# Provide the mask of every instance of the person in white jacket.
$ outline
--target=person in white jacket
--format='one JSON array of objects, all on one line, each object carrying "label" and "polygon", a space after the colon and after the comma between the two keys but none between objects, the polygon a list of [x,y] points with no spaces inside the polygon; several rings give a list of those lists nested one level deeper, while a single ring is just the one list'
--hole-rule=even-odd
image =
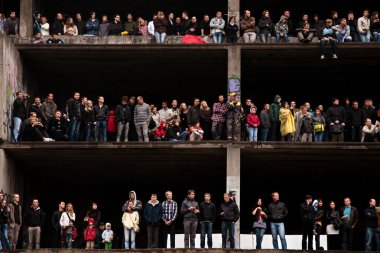
[{"label": "person in white jacket", "polygon": [[358,19],[358,29],[361,41],[362,42],[370,42],[370,25],[369,12],[368,10],[364,10],[363,12],[363,16]]},{"label": "person in white jacket", "polygon": [[366,122],[362,129],[362,135],[361,142],[373,142],[374,140],[375,135],[379,133],[380,124],[379,120],[378,122],[377,120],[375,124],[372,124],[372,122],[370,118],[368,118],[367,117]]},{"label": "person in white jacket", "polygon": [[41,20],[40,26],[41,30],[41,35],[44,36],[48,36],[50,35],[49,31],[50,27],[49,23],[47,23],[47,19],[44,15],[43,17],[42,15]]},{"label": "person in white jacket", "polygon": [[111,223],[106,223],[106,229],[103,231],[102,236],[103,242],[105,245],[105,249],[107,250],[112,249],[113,232],[111,229]]},{"label": "person in white jacket", "polygon": [[138,232],[139,228],[139,216],[138,211],[133,211],[132,209],[134,205],[133,201],[129,200],[131,201],[128,201],[128,206],[131,211],[125,211],[122,217],[122,221],[124,228],[125,245],[125,249],[129,249],[129,246],[131,249],[135,249],[135,242],[136,232]]},{"label": "person in white jacket", "polygon": [[62,213],[60,220],[60,225],[62,229],[65,229],[69,224],[69,222],[70,220],[75,221],[75,214],[72,203],[67,203],[66,207],[65,212]]}]

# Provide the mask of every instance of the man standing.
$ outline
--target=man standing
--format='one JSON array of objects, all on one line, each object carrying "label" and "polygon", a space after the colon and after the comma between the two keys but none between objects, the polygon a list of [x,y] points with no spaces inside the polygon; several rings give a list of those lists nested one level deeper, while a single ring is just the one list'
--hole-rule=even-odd
[{"label": "man standing", "polygon": [[8,205],[9,211],[9,238],[11,246],[11,249],[13,252],[16,248],[19,234],[20,228],[22,224],[22,208],[20,204],[19,203],[20,199],[19,194],[15,193],[13,196],[12,202]]},{"label": "man standing", "polygon": [[54,117],[55,113],[57,110],[57,106],[54,101],[54,95],[51,93],[50,92],[43,103],[42,102],[41,108],[42,122],[48,130],[50,122]]},{"label": "man standing", "polygon": [[234,92],[230,94],[230,98],[228,103],[227,104],[227,139],[229,140],[240,141],[241,137],[241,120],[243,113],[243,109],[240,102],[237,97],[236,92],[235,94]]},{"label": "man standing", "polygon": [[[3,241],[0,241],[0,245],[3,245],[0,248],[1,249],[2,248],[4,251],[8,251],[10,248],[10,243],[8,237],[8,228],[9,214],[9,210],[7,206],[7,201],[1,197],[0,208],[0,234]],[[1,243],[4,242],[4,244]]]},{"label": "man standing", "polygon": [[6,20],[6,31],[8,35],[18,35],[19,33],[19,20],[16,16],[16,12],[11,10],[10,15]]},{"label": "man standing", "polygon": [[[140,212],[142,208],[142,204],[140,200],[137,199],[136,192],[134,191],[130,191],[129,194],[129,200],[126,201],[122,208],[122,212],[129,212],[136,211]],[[128,207],[128,202],[131,201],[134,203],[132,208]]]},{"label": "man standing", "polygon": [[301,205],[301,212],[302,232],[302,249],[306,251],[306,240],[307,242],[307,249],[309,250],[313,250],[313,232],[315,220],[315,210],[313,206],[312,205],[312,196],[308,195],[306,195],[306,200]]},{"label": "man standing", "polygon": [[169,112],[168,103],[167,101],[163,101],[162,104],[162,109],[161,109],[158,111],[160,119],[160,121],[168,122],[167,121],[167,120],[169,117]]},{"label": "man standing", "polygon": [[127,96],[123,96],[121,100],[121,104],[119,104],[116,108],[116,113],[115,113],[117,125],[117,135],[116,142],[120,142],[121,138],[121,136],[124,136],[124,141],[128,143],[129,123],[131,119],[131,115],[130,108],[128,104],[128,98]]},{"label": "man standing", "polygon": [[26,120],[27,114],[27,106],[26,108],[27,102],[28,94],[24,94],[22,91],[18,91],[17,93],[16,91],[16,98],[13,104],[13,112],[12,116],[13,120],[13,141],[18,143],[20,131],[22,121]]},{"label": "man standing", "polygon": [[215,223],[216,213],[216,208],[215,204],[211,202],[211,194],[209,193],[205,193],[204,196],[204,200],[205,201],[200,204],[200,212],[201,234],[201,248],[205,248],[205,238],[207,233],[207,242],[208,248],[212,248],[213,244],[212,240],[212,236],[213,224]]},{"label": "man standing", "polygon": [[162,204],[163,213],[162,211],[162,219],[164,223],[163,226],[163,247],[167,249],[167,239],[169,233],[170,235],[170,246],[171,248],[175,248],[175,223],[174,223],[177,217],[178,207],[178,206],[177,202],[173,200],[173,195],[171,191],[167,191],[165,194],[166,198],[166,202],[165,200]]},{"label": "man standing", "polygon": [[198,223],[198,219],[197,214],[200,212],[198,204],[195,200],[195,191],[193,190],[188,190],[187,197],[182,203],[181,208],[181,213],[183,217],[184,221],[183,220],[184,228],[184,246],[185,248],[189,248],[189,238],[190,240],[190,248],[194,249],[195,247],[195,241],[196,231]]},{"label": "man standing", "polygon": [[98,100],[98,105],[94,105],[95,119],[96,124],[95,135],[95,140],[97,143],[100,139],[100,135],[101,137],[103,142],[107,142],[107,123],[109,116],[109,110],[108,106],[104,104],[104,97],[99,95]]},{"label": "man standing", "polygon": [[52,220],[52,224],[55,231],[53,238],[53,245],[52,243],[53,248],[58,248],[64,246],[62,245],[63,241],[62,238],[60,222],[61,216],[65,209],[65,203],[66,202],[60,201],[58,205],[58,210],[53,213]]},{"label": "man standing", "polygon": [[347,251],[352,251],[353,247],[353,242],[354,230],[358,222],[358,212],[356,208],[352,206],[351,207],[351,202],[350,198],[346,197],[344,200],[344,204],[345,206],[341,208],[340,212],[341,218],[343,224],[342,229],[342,250]]},{"label": "man standing", "polygon": [[157,199],[157,194],[151,194],[151,198],[148,202],[144,210],[144,218],[147,224],[148,241],[148,245],[147,248],[157,248],[158,246],[159,230],[160,226],[160,222],[162,215],[162,207],[161,205]]},{"label": "man standing", "polygon": [[195,124],[200,122],[200,100],[199,98],[195,98],[194,101],[194,105],[189,107],[187,117],[187,121],[190,129],[191,126],[195,125]]},{"label": "man standing", "polygon": [[223,136],[224,131],[224,127],[226,119],[226,115],[227,107],[225,102],[224,104],[224,97],[223,95],[219,95],[218,100],[218,102],[213,104],[213,114],[211,118],[212,120],[212,131],[213,139],[216,140],[221,140]]},{"label": "man standing", "polygon": [[72,98],[67,101],[67,112],[69,120],[70,125],[69,132],[69,141],[77,141],[79,138],[79,134],[81,119],[80,100],[79,102],[80,97],[80,93],[79,92],[75,92],[73,98]]},{"label": "man standing", "polygon": [[229,232],[230,248],[235,248],[235,237],[234,239],[235,224],[238,220],[240,215],[238,207],[236,203],[232,200],[230,195],[228,193],[224,193],[224,201],[225,202],[220,205],[220,214],[222,221],[222,248],[226,248],[227,240],[227,229]]},{"label": "man standing", "polygon": [[376,200],[374,199],[370,199],[369,202],[369,207],[365,210],[365,214],[367,219],[367,224],[365,242],[365,251],[372,251],[376,240],[376,236],[378,225],[378,219],[376,211]]},{"label": "man standing", "polygon": [[279,113],[281,106],[281,97],[278,95],[276,95],[274,99],[274,102],[270,105],[269,114],[271,126],[271,141],[278,141],[279,139],[280,122]]},{"label": "man standing", "polygon": [[28,247],[29,250],[33,249],[33,245],[35,242],[35,249],[40,249],[40,245],[41,227],[43,226],[45,219],[45,214],[41,208],[39,207],[39,203],[38,199],[34,199],[32,203],[33,203],[31,207],[29,207],[26,211],[25,219],[25,223],[28,228],[28,236],[29,240]]},{"label": "man standing", "polygon": [[137,105],[135,106],[134,113],[134,122],[135,124],[139,142],[149,142],[148,133],[148,127],[151,116],[151,110],[149,105],[145,103],[142,96],[138,96],[137,99]]},{"label": "man standing", "polygon": [[288,210],[284,203],[279,201],[279,194],[278,192],[274,192],[271,194],[273,202],[268,205],[268,215],[270,222],[271,229],[274,249],[278,249],[279,247],[278,246],[277,235],[279,235],[281,240],[282,250],[287,249],[287,243],[285,237],[285,231],[284,220],[287,216],[288,214]]}]

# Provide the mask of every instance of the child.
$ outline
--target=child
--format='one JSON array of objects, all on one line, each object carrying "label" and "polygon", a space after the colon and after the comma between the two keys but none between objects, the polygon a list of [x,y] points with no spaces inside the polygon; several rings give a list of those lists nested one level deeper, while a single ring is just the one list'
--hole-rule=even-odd
[{"label": "child", "polygon": [[74,241],[76,237],[77,233],[76,234],[76,229],[74,225],[74,222],[71,218],[69,221],[69,224],[64,231],[65,239],[65,247],[69,249],[73,248],[72,247],[72,244]]},{"label": "child", "polygon": [[104,230],[105,230],[105,224],[106,223],[102,222],[99,225],[98,229],[97,227],[97,236],[95,246],[96,249],[102,249],[106,246],[105,245],[103,241],[102,235]]},{"label": "child", "polygon": [[111,225],[110,223],[106,223],[106,230],[103,231],[102,235],[103,243],[105,243],[105,250],[112,249],[113,232],[111,229]]},{"label": "child", "polygon": [[92,218],[91,217],[88,221],[88,225],[86,229],[85,230],[84,234],[84,238],[86,242],[86,249],[94,249],[95,244],[96,232],[96,228],[94,225],[95,220]]},{"label": "child", "polygon": [[257,142],[257,138],[258,128],[260,124],[260,120],[257,114],[256,115],[257,109],[256,107],[252,107],[250,110],[250,114],[248,115],[246,120],[248,124],[248,132],[249,136],[248,138],[250,142]]},{"label": "child", "polygon": [[200,123],[198,122],[190,128],[190,138],[189,136],[190,141],[199,141],[203,139],[203,136],[204,132],[200,126]]},{"label": "child", "polygon": [[160,126],[156,128],[154,138],[155,141],[163,141],[165,140],[166,132],[165,122],[163,121],[161,121]]}]

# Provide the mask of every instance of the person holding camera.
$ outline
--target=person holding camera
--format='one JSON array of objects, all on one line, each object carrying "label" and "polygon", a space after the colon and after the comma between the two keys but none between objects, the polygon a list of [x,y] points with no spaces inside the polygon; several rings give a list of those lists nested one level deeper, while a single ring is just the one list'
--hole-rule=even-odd
[{"label": "person holding camera", "polygon": [[341,208],[340,213],[340,218],[342,222],[342,246],[341,250],[346,251],[352,251],[353,249],[354,235],[354,231],[356,226],[358,222],[358,212],[356,208],[351,205],[351,200],[348,196],[344,200],[344,204],[345,206]]},{"label": "person holding camera", "polygon": [[193,190],[188,190],[187,196],[183,202],[182,203],[180,212],[183,217],[184,233],[184,246],[185,248],[189,248],[189,244],[190,244],[190,248],[194,249],[195,247],[195,241],[196,233],[198,222],[198,213],[200,212],[198,203],[195,199],[195,191]]},{"label": "person holding camera", "polygon": [[261,249],[262,240],[266,230],[267,225],[266,222],[268,218],[267,214],[267,210],[263,207],[263,203],[261,198],[257,198],[257,206],[254,210],[253,208],[252,214],[254,217],[253,228],[256,235],[256,249]]},{"label": "person holding camera", "polygon": [[240,141],[241,133],[241,120],[244,112],[241,103],[238,98],[236,93],[233,91],[230,95],[229,101],[227,104],[227,134],[228,140]]}]

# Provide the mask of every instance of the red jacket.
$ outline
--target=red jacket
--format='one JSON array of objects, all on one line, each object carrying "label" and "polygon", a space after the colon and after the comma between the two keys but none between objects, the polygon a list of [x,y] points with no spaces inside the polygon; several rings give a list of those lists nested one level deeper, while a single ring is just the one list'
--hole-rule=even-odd
[{"label": "red jacket", "polygon": [[161,121],[160,126],[156,128],[155,133],[154,139],[157,140],[159,138],[160,138],[164,139],[166,134],[165,122],[163,121]]},{"label": "red jacket", "polygon": [[[260,125],[260,121],[258,115],[250,113],[247,117],[247,122],[250,127],[258,127]],[[254,126],[255,125],[257,126]]]},{"label": "red jacket", "polygon": [[87,227],[84,233],[84,237],[86,241],[95,241],[96,237],[96,230],[95,226],[87,226]]},{"label": "red jacket", "polygon": [[116,132],[116,124],[115,113],[114,111],[110,111],[109,113],[109,117],[107,125],[107,132]]}]

